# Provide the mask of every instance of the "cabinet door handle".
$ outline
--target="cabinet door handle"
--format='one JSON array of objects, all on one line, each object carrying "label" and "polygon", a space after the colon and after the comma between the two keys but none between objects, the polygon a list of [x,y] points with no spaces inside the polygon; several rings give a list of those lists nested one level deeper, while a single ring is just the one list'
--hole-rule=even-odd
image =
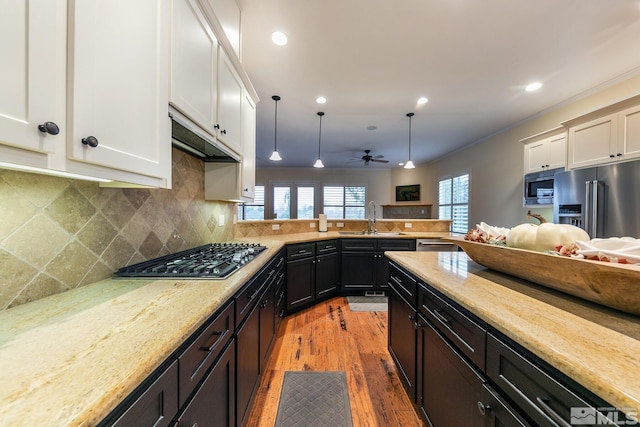
[{"label": "cabinet door handle", "polygon": [[558,424],[563,427],[570,427],[572,426],[568,423],[550,407],[547,403],[549,400],[548,398],[544,398],[536,397],[536,400],[541,408],[545,414]]},{"label": "cabinet door handle", "polygon": [[51,135],[55,135],[59,134],[59,128],[57,124],[49,121],[42,124],[38,125],[38,128],[40,132],[47,133]]},{"label": "cabinet door handle", "polygon": [[226,334],[228,332],[226,331],[213,331],[211,335],[212,337],[216,337],[211,344],[207,345],[204,345],[199,348],[202,351],[211,352],[209,351],[213,350]]},{"label": "cabinet door handle", "polygon": [[253,294],[249,296],[249,300],[251,301],[252,300],[259,294],[260,290],[261,289],[257,289],[257,290],[253,292]]},{"label": "cabinet door handle", "polygon": [[224,130],[221,130],[221,133],[226,135],[227,131],[226,133],[226,129],[222,129]]},{"label": "cabinet door handle", "polygon": [[99,144],[99,142],[97,138],[93,136],[89,136],[81,139],[82,143],[82,144],[87,145],[93,148],[97,147]]},{"label": "cabinet door handle", "polygon": [[447,318],[443,315],[436,309],[433,309],[432,312],[437,319],[444,324],[448,324],[451,323],[451,320]]},{"label": "cabinet door handle", "polygon": [[217,125],[214,125],[214,129],[220,130],[218,129],[220,129],[220,125],[219,124],[215,124]]}]

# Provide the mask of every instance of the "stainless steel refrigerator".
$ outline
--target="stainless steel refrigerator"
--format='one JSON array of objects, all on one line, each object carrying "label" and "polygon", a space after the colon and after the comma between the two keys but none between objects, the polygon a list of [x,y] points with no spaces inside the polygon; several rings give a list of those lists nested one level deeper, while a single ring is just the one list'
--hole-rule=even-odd
[{"label": "stainless steel refrigerator", "polygon": [[627,236],[640,238],[640,160],[585,169],[556,173],[554,179],[554,222],[572,224],[587,230],[591,238],[600,237],[606,238]]}]

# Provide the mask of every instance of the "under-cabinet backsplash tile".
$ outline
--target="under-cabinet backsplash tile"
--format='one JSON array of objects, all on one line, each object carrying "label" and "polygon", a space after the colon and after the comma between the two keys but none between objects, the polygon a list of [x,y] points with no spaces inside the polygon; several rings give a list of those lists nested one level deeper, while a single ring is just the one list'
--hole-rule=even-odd
[{"label": "under-cabinet backsplash tile", "polygon": [[231,241],[235,235],[231,220],[219,227],[216,220],[221,214],[230,219],[235,212],[235,203],[204,201],[204,165],[202,161],[173,149],[173,186],[171,190],[160,189],[104,188],[96,183],[0,169],[0,309],[4,309],[110,277],[115,270],[125,265],[215,241]]}]

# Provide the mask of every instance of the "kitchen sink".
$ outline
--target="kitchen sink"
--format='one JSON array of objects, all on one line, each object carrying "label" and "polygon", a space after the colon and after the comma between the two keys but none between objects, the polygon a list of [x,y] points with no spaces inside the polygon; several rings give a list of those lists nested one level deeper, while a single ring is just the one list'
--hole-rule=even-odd
[{"label": "kitchen sink", "polygon": [[367,234],[363,231],[339,231],[339,234],[342,235],[362,235]]},{"label": "kitchen sink", "polygon": [[394,236],[403,235],[407,233],[397,232],[375,232],[374,235],[383,236]]}]

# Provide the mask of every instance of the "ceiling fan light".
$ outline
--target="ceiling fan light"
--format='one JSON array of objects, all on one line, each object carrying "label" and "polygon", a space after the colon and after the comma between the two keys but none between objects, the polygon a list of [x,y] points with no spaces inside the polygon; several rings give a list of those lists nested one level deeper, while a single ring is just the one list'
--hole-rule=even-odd
[{"label": "ceiling fan light", "polygon": [[404,166],[405,169],[414,169],[415,167],[412,161],[410,160],[408,160]]},{"label": "ceiling fan light", "polygon": [[274,151],[269,158],[269,160],[275,161],[279,161],[283,159],[281,157],[278,152],[279,151]]},{"label": "ceiling fan light", "polygon": [[317,159],[313,166],[315,168],[324,168],[324,165],[321,159]]}]

